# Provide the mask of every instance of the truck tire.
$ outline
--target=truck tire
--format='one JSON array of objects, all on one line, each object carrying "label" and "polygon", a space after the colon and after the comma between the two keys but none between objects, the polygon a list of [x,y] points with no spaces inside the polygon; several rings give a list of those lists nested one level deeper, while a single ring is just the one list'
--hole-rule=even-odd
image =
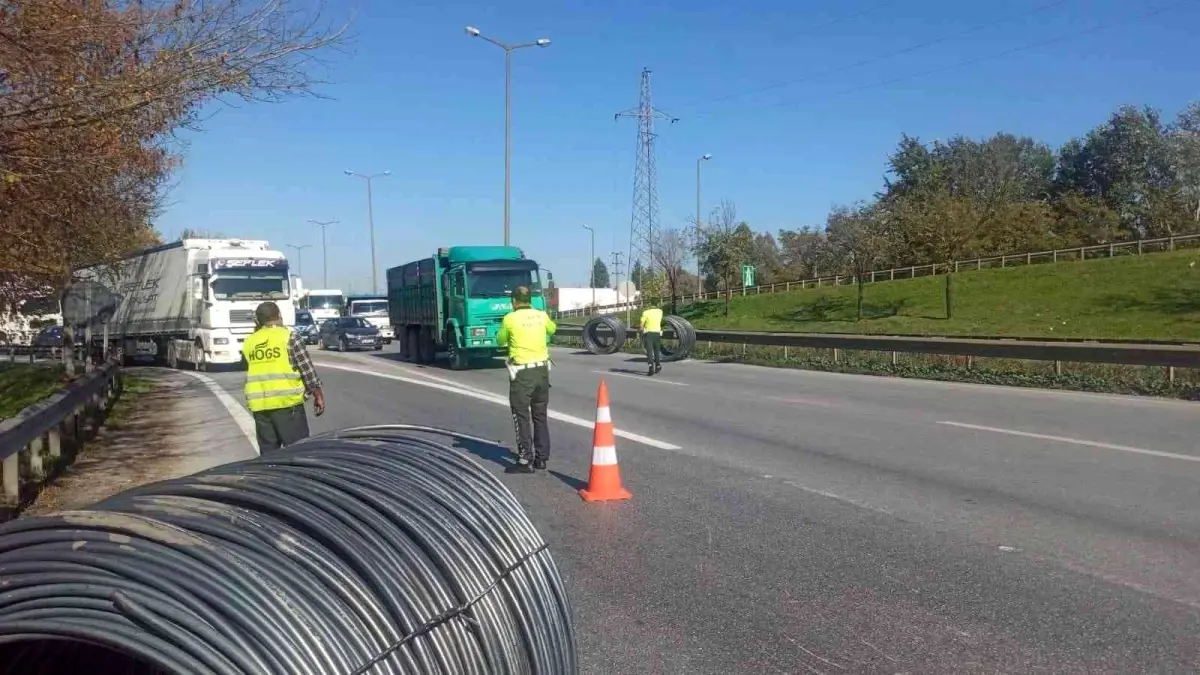
[{"label": "truck tire", "polygon": [[436,354],[436,346],[433,331],[426,327],[422,327],[419,333],[420,337],[419,341],[420,351],[420,362],[424,364],[433,364]]},{"label": "truck tire", "polygon": [[420,332],[418,328],[409,328],[406,333],[407,355],[407,360],[414,363],[421,363]]},{"label": "truck tire", "polygon": [[469,368],[469,359],[466,352],[459,347],[457,336],[453,327],[447,326],[445,334],[445,342],[447,346],[447,353],[451,370],[463,370]]}]

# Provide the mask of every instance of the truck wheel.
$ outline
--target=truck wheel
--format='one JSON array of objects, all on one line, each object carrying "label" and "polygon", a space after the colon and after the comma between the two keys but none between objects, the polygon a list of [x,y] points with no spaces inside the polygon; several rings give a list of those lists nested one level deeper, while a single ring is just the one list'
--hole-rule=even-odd
[{"label": "truck wheel", "polygon": [[422,328],[419,333],[420,337],[419,343],[420,349],[420,361],[425,364],[430,364],[434,362],[436,353],[436,347],[434,337],[432,331],[428,328]]},{"label": "truck wheel", "polygon": [[465,352],[459,347],[457,338],[453,329],[448,327],[446,331],[445,341],[447,345],[449,363],[452,370],[461,370],[466,369],[469,365],[469,361]]},{"label": "truck wheel", "polygon": [[407,331],[406,338],[406,342],[408,346],[407,351],[407,359],[411,362],[417,363],[421,362],[420,335],[419,329],[411,328]]}]

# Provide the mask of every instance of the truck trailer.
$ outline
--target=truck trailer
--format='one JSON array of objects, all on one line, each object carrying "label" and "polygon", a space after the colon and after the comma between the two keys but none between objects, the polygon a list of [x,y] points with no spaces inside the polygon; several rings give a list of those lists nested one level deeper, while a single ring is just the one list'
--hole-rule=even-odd
[{"label": "truck trailer", "polygon": [[452,369],[468,368],[472,361],[507,354],[506,347],[499,345],[496,336],[503,317],[511,311],[511,294],[516,287],[525,286],[531,289],[533,307],[545,309],[537,263],[525,257],[521,249],[505,246],[458,246],[440,248],[434,256],[387,269],[389,319],[400,344],[402,358],[420,363],[432,363],[438,351],[447,351]]},{"label": "truck trailer", "polygon": [[361,317],[369,323],[379,329],[379,337],[386,344],[391,344],[394,338],[394,333],[388,311],[388,301],[386,295],[363,294],[348,296],[346,300],[346,315],[352,317]]},{"label": "truck trailer", "polygon": [[294,326],[295,313],[289,287],[288,264],[284,254],[271,249],[267,241],[230,239],[187,239],[133,253],[115,265],[81,269],[79,278],[102,284],[119,296],[113,315],[107,320],[110,348],[121,348],[127,360],[141,356],[172,367],[188,362],[197,370],[205,370],[208,365],[230,365],[242,363],[241,344],[255,329],[255,310],[260,303],[273,300],[280,308],[284,325]]}]

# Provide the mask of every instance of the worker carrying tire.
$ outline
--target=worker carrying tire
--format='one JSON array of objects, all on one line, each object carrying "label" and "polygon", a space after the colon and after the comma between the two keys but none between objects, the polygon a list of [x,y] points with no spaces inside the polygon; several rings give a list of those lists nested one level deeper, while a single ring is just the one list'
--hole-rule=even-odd
[{"label": "worker carrying tire", "polygon": [[648,375],[653,376],[661,371],[661,340],[663,317],[663,310],[658,308],[646,308],[640,316],[640,331],[648,365]]},{"label": "worker carrying tire", "polygon": [[248,407],[254,419],[260,454],[285,447],[308,437],[309,431],[304,405],[306,396],[311,395],[314,401],[314,415],[321,416],[325,408],[322,386],[301,334],[284,327],[279,307],[273,302],[264,302],[257,307],[255,313],[256,331],[243,342],[242,354],[248,365],[245,392]]},{"label": "worker carrying tire", "polygon": [[556,332],[556,325],[546,313],[531,306],[531,292],[528,287],[519,286],[512,291],[511,301],[513,310],[504,317],[497,335],[498,342],[507,347],[508,357],[506,362],[510,381],[509,396],[517,443],[517,463],[504,469],[509,474],[531,474],[538,470],[545,470],[550,454],[550,440],[548,424],[548,411],[551,364],[548,347],[549,338]]}]

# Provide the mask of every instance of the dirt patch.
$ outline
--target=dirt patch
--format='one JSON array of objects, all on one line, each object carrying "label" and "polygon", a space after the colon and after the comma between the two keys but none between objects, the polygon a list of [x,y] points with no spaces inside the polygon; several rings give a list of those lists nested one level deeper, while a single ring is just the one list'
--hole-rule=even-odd
[{"label": "dirt patch", "polygon": [[82,509],[116,493],[149,483],[176,477],[184,473],[181,469],[198,450],[193,444],[198,426],[214,420],[197,419],[183,412],[197,395],[205,395],[202,384],[180,373],[153,369],[134,369],[129,372],[124,393],[111,412],[108,421],[96,439],[87,444],[69,467],[46,487],[22,515],[44,515],[52,512]]}]

